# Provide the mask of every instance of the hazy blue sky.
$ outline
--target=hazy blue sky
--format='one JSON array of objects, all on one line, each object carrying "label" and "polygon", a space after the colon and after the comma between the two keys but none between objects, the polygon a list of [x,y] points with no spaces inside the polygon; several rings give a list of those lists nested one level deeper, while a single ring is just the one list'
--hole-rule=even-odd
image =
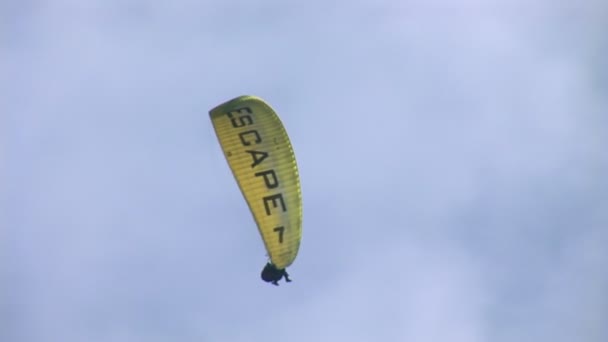
[{"label": "hazy blue sky", "polygon": [[[0,0],[0,338],[2,342],[252,341],[456,341],[461,342],[566,341],[606,342],[608,335],[608,15],[606,1],[576,1],[564,6],[552,1],[299,1],[162,1],[92,0],[22,1]],[[244,93],[263,97],[278,111],[289,133],[299,162],[304,202],[304,233],[299,257],[289,270],[294,282],[275,287],[259,280],[266,255],[252,218],[223,157],[208,116],[210,108]]]}]

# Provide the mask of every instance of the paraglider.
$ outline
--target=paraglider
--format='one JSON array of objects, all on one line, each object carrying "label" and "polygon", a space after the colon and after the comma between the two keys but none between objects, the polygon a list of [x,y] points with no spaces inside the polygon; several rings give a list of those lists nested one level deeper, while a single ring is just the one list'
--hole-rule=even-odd
[{"label": "paraglider", "polygon": [[277,269],[272,263],[268,262],[262,271],[261,276],[262,279],[267,282],[271,282],[273,284],[278,286],[278,281],[284,277],[287,282],[291,282],[288,274],[285,269]]},{"label": "paraglider", "polygon": [[261,274],[262,279],[275,285],[284,277],[287,282],[291,281],[285,269],[294,262],[299,249],[302,231],[302,202],[298,170],[293,149],[285,129],[275,111],[263,100],[254,96],[240,96],[212,109],[210,115],[216,134],[232,172],[256,222],[270,260],[264,268]]}]

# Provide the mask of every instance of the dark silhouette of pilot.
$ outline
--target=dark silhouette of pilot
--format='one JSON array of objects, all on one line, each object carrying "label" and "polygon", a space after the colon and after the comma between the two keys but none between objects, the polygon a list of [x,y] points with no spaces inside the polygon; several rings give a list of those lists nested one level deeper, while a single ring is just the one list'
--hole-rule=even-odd
[{"label": "dark silhouette of pilot", "polygon": [[285,277],[286,282],[291,282],[291,279],[289,279],[289,276],[285,269],[279,269],[271,263],[269,261],[265,266],[261,273],[261,277],[264,281],[269,282],[277,286],[279,286],[278,281]]}]

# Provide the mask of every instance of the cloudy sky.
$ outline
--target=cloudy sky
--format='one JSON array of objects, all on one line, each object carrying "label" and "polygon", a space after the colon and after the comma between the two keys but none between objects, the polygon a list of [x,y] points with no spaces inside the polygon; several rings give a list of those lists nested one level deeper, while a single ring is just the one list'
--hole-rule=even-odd
[{"label": "cloudy sky", "polygon": [[[279,1],[0,0],[0,340],[9,342],[246,341],[460,341],[465,342],[570,341],[605,342],[608,338],[608,83],[608,5],[601,0],[559,5],[554,1],[305,1],[288,4]],[[260,95],[278,111],[290,135],[300,169],[304,204],[304,235],[298,259],[289,270],[294,282],[276,287],[262,282],[258,275],[267,259],[257,229],[219,148],[208,114],[210,108],[242,94]]]}]

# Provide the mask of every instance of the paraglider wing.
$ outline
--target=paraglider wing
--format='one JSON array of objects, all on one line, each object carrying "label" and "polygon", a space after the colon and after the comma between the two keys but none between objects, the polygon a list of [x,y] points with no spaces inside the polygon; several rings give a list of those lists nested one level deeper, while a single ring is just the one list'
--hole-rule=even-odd
[{"label": "paraglider wing", "polygon": [[290,265],[296,257],[300,245],[302,216],[302,203],[298,171],[292,147],[287,134],[279,118],[272,108],[260,98],[252,96],[240,96],[216,107],[210,111],[210,117],[227,161],[254,217],[271,261],[277,268],[282,269]]}]

